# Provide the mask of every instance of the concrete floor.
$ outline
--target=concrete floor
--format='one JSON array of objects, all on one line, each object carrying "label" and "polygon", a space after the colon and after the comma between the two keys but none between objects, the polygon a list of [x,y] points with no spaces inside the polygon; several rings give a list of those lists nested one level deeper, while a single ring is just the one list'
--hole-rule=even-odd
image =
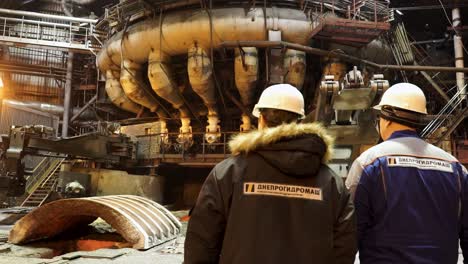
[{"label": "concrete floor", "polygon": [[[49,259],[44,259],[32,257],[32,251],[37,250],[26,247],[18,247],[5,243],[9,230],[13,227],[10,225],[0,225],[0,264],[47,264],[51,263],[56,264],[63,264],[67,263],[74,264],[82,264],[119,263],[123,264],[127,263],[138,264],[179,264],[183,262],[183,248],[187,222],[182,222],[182,235],[177,239],[146,251],[140,251],[126,248],[122,249],[105,249],[89,252],[74,252]],[[463,258],[460,253],[458,264],[463,264]],[[357,256],[355,264],[360,264]],[[178,212],[176,215],[184,215]]]}]

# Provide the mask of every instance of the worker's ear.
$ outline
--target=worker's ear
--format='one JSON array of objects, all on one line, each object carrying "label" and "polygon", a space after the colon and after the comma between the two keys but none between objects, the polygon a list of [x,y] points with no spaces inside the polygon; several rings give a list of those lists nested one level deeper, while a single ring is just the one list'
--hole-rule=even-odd
[{"label": "worker's ear", "polygon": [[263,129],[267,127],[266,124],[265,120],[262,114],[260,113],[258,121],[258,128],[259,130]]},{"label": "worker's ear", "polygon": [[380,125],[381,125],[381,130],[383,126],[383,128],[388,128],[392,123],[393,122],[386,119],[381,119],[382,121]]}]

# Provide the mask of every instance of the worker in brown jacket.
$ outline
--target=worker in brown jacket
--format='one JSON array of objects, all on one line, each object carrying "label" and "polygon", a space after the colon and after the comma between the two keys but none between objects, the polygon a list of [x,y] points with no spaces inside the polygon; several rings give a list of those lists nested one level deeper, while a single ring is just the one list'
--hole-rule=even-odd
[{"label": "worker in brown jacket", "polygon": [[325,163],[331,158],[332,148],[332,139],[319,124],[296,124],[304,115],[304,102],[302,94],[292,85],[280,84],[265,89],[254,109],[253,115],[259,118],[259,130],[241,134],[236,137],[229,143],[233,156],[218,164],[212,171],[203,185],[189,223],[185,244],[185,264],[198,263],[317,263],[325,264],[354,262],[356,251],[356,231],[354,217],[354,209],[350,201],[350,197],[342,181]]}]

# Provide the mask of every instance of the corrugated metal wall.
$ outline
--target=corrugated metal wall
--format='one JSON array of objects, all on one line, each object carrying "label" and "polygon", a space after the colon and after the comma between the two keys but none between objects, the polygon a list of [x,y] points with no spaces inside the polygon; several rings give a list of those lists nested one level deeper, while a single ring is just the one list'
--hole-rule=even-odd
[{"label": "corrugated metal wall", "polygon": [[11,126],[36,125],[42,125],[54,128],[57,134],[59,123],[59,118],[56,116],[38,111],[26,108],[10,105],[3,102],[1,111],[0,122],[0,134],[8,134]]}]

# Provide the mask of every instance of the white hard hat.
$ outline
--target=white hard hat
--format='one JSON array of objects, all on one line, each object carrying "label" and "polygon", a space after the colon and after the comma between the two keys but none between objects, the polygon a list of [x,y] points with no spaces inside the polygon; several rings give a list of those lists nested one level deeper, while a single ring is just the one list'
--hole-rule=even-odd
[{"label": "white hard hat", "polygon": [[390,87],[383,95],[380,102],[377,106],[374,106],[374,109],[379,110],[384,106],[390,106],[423,114],[427,114],[426,104],[426,100],[425,96],[423,92],[418,86],[408,83],[399,83]]},{"label": "white hard hat", "polygon": [[278,85],[273,85],[265,89],[262,93],[258,102],[255,106],[252,114],[258,118],[260,115],[260,109],[266,108],[271,109],[275,109],[287,111],[295,113],[299,115],[301,119],[305,117],[304,110],[304,100],[303,96],[299,90],[295,87],[289,84],[276,84]]}]

